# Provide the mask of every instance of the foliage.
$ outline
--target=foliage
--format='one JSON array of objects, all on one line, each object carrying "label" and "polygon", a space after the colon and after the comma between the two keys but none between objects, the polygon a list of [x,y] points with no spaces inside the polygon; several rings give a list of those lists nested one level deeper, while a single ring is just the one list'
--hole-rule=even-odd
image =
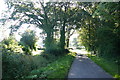
[{"label": "foliage", "polygon": [[18,42],[17,42],[13,36],[11,36],[7,38],[1,41],[3,42],[0,42],[0,46],[2,49],[2,53],[8,54],[17,53],[22,53],[23,51],[22,50],[22,46],[20,46]]},{"label": "foliage", "polygon": [[[17,21],[15,20],[19,20],[19,24],[21,25],[25,23],[29,24],[33,24],[43,30],[43,31],[46,35],[45,42],[45,46],[47,50],[52,44],[48,42],[50,41],[51,43],[53,40],[53,32],[55,31],[54,28],[56,25],[57,18],[56,15],[57,17],[56,12],[55,3],[46,3],[46,6],[44,3],[37,1],[39,2],[27,1],[23,1],[17,0],[19,1],[8,1],[8,3],[13,9],[14,7],[14,9],[9,19]],[[12,27],[17,29],[19,28],[17,27]],[[40,5],[40,7],[38,6],[35,5]]]},{"label": "foliage", "polygon": [[70,50],[65,49],[61,49],[60,44],[61,43],[54,40],[55,41],[51,42],[52,45],[47,49],[45,49],[44,53],[50,55],[48,54],[58,56],[63,55],[70,52],[68,51]]},{"label": "foliage", "polygon": [[2,51],[1,50],[2,54],[1,52],[2,56],[2,71],[4,75],[3,74],[3,78],[17,78],[23,76],[24,71],[22,71],[20,70],[24,67],[24,63],[23,65],[20,64],[22,64],[19,59],[20,59],[23,51],[22,50],[22,46],[18,45],[19,44],[15,39],[13,36],[11,36],[3,40],[0,44]]},{"label": "foliage", "polygon": [[85,46],[86,50],[90,51],[94,51],[95,50],[96,40],[96,35],[95,28],[90,24],[91,25],[89,28],[87,24],[86,26],[81,28],[82,29],[78,31],[79,35],[78,41],[79,41],[81,45]]},{"label": "foliage", "polygon": [[[1,49],[2,53],[2,67],[3,79],[24,79],[24,77],[28,75],[31,70],[46,66],[49,63],[55,60],[58,57],[55,57],[51,55],[47,56],[47,58],[42,55],[30,56],[32,55],[26,55],[22,54],[22,46],[18,45],[19,44],[13,37],[9,37],[9,38],[3,40],[0,45],[2,48],[1,47],[2,51]],[[20,54],[17,54],[18,53]]]},{"label": "foliage", "polygon": [[34,31],[28,31],[30,30],[26,31],[26,32],[22,34],[22,38],[20,40],[21,44],[25,47],[23,49],[25,52],[25,54],[31,54],[32,50],[36,50],[36,43],[38,39],[37,38]]},{"label": "foliage", "polygon": [[2,59],[3,57],[2,62],[2,67],[3,79],[14,79],[15,78],[16,79],[23,78],[23,76],[28,74],[31,69],[31,67],[29,63],[31,62],[26,62],[26,64],[24,60],[23,62],[24,57],[23,59],[22,55],[18,54],[12,54],[10,55],[6,54],[8,55],[3,55]]},{"label": "foliage", "polygon": [[[57,59],[58,58],[53,56],[55,55],[51,56],[53,55],[50,56],[50,54],[47,58],[42,55],[38,55],[34,56],[30,55],[16,54],[10,54],[12,55],[7,54],[5,55],[3,55],[2,58],[2,67],[3,79],[25,79],[25,76],[29,75],[29,73],[33,70],[43,67],[48,66],[46,65]],[[1,53],[4,54],[6,53]]]},{"label": "foliage", "polygon": [[[27,76],[31,70],[33,70],[27,78],[55,78],[57,77],[64,78],[73,58],[69,55],[63,53],[68,52],[67,48],[65,51],[65,42],[66,38],[65,37],[67,32],[68,38],[66,42],[67,42],[67,47],[69,43],[70,33],[71,29],[76,29],[78,30],[79,38],[78,38],[81,44],[89,51],[93,52],[98,56],[105,57],[109,57],[109,59],[112,59],[112,57],[119,58],[120,49],[120,40],[119,13],[120,13],[119,8],[120,7],[119,2],[113,3],[85,3],[79,2],[75,4],[73,4],[70,2],[64,2],[56,3],[58,2],[53,3],[49,2],[44,4],[45,3],[40,2],[24,1],[17,0],[17,1],[12,0],[8,0],[8,5],[9,3],[12,11],[12,13],[8,20],[13,20],[14,22],[18,21],[16,24],[11,26],[11,29],[19,29],[20,26],[25,23],[29,24],[33,24],[43,30],[43,32],[45,35],[45,52],[39,56],[34,57],[36,56],[17,54],[13,54],[16,53],[22,53],[21,47],[25,51],[25,54],[31,54],[31,51],[36,49],[36,45],[35,44],[37,40],[33,31],[27,31],[23,34],[21,39],[21,43],[20,43],[23,47],[20,46],[16,40],[12,38],[10,38],[3,40],[1,44],[3,57],[3,71],[4,73],[3,78],[22,78],[23,76]],[[117,67],[110,64],[116,65],[116,64],[107,62],[103,59],[98,58],[94,61],[100,62],[100,65],[103,60],[104,64],[108,64],[115,68]],[[60,54],[64,54],[63,55],[59,57],[59,59],[54,62],[51,62],[58,58]],[[106,65],[107,68],[112,70],[110,66]],[[57,39],[56,36],[56,32],[57,34]],[[116,73],[114,70],[112,71]],[[47,54],[50,53],[52,54]]]},{"label": "foliage", "polygon": [[[29,1],[22,1],[18,0],[16,1],[12,0],[8,0],[8,2],[7,3],[9,8],[11,8],[12,13],[9,18],[9,20],[12,20],[17,21],[19,22],[10,28],[15,29],[20,29],[18,28],[22,26],[21,25],[25,23],[29,24],[33,24],[43,30],[43,34],[44,32],[46,36],[45,39],[45,44],[46,50],[49,49],[50,51],[50,47],[54,44],[51,43],[54,42],[55,35],[54,34],[54,33],[58,33],[59,31],[60,35],[59,40],[60,45],[59,47],[64,50],[65,48],[65,44],[66,46],[65,41],[66,40],[65,37],[67,31],[68,33],[73,29],[75,29],[75,26],[73,28],[73,24],[74,25],[76,25],[77,21],[75,21],[76,18],[78,14],[77,13],[77,9],[72,7],[73,3],[71,2],[59,2],[61,3],[55,2],[56,3],[48,2],[47,3],[36,1],[37,2]],[[68,36],[67,43],[67,48],[69,43],[70,34],[68,34],[69,38]],[[71,25],[71,27],[68,27],[68,25]],[[66,28],[68,29],[70,30],[66,30]],[[39,5],[41,6],[38,6]]]},{"label": "foliage", "polygon": [[[106,3],[102,4],[102,2],[99,6],[97,11],[99,11],[101,11],[100,12],[96,12],[99,14],[95,14],[101,16],[101,19],[105,21],[103,22],[101,28],[98,28],[97,32],[98,36],[97,35],[98,39],[97,46],[98,44],[99,43],[100,45],[96,47],[98,47],[98,51],[99,50],[101,55],[106,54],[107,56],[111,55],[112,56],[119,55],[119,46],[118,46],[120,43],[120,39],[119,32],[118,32],[120,29],[118,26],[119,26],[118,18],[119,8],[118,10],[119,4],[117,3]],[[103,12],[101,12],[102,5],[103,7]],[[116,5],[115,7],[113,6]],[[112,9],[110,8],[113,7]],[[104,52],[103,50],[104,47]]]},{"label": "foliage", "polygon": [[2,56],[2,67],[3,79],[24,79],[24,76],[27,76],[31,70],[46,66],[49,63],[55,60],[58,57],[50,56],[49,54],[48,58],[45,57],[41,55],[32,56],[30,55],[25,55],[21,53],[23,52],[22,49],[23,47],[19,45],[19,43],[13,38],[15,37],[10,37],[5,39],[0,43],[0,47],[1,47],[0,49],[2,49],[1,51],[2,53],[1,52]]},{"label": "foliage", "polygon": [[75,54],[76,53],[71,53],[67,54],[63,56],[59,57],[60,58],[55,61],[49,64],[45,67],[40,68],[40,69],[34,70],[28,75],[30,76],[25,77],[29,79],[44,78],[49,78],[47,79],[52,78],[66,78],[67,76],[68,71],[73,60],[74,60]]},{"label": "foliage", "polygon": [[[116,56],[117,52],[117,47],[115,42],[117,38],[116,35],[110,27],[106,27],[104,28],[100,28],[97,32],[98,36],[97,37],[98,41],[96,42],[96,46],[98,50],[99,54],[97,55],[102,56],[111,57]],[[104,38],[103,36],[104,34]]]},{"label": "foliage", "polygon": [[[118,17],[119,17],[118,15],[119,11],[118,6],[119,8],[119,3],[97,3],[93,4],[89,3],[86,3],[86,6],[88,7],[85,11],[89,13],[85,15],[89,17],[85,18],[84,17],[83,15],[84,21],[80,24],[82,25],[80,29],[79,31],[78,29],[79,35],[80,33],[79,40],[85,47],[88,51],[94,52],[94,54],[98,54],[99,56],[108,57],[113,57],[113,56],[117,58],[117,56],[118,56],[120,52],[119,47],[120,41],[119,30],[120,32]],[[90,6],[92,5],[97,9],[93,10],[93,9],[95,9]],[[92,15],[91,13],[92,10]],[[92,16],[89,16],[90,15]]]}]

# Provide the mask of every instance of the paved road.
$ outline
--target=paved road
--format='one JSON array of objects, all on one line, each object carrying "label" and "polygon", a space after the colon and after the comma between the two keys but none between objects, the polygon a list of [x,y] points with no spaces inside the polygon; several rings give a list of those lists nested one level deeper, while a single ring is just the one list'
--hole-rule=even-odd
[{"label": "paved road", "polygon": [[[82,54],[83,55],[78,54],[76,57],[76,59],[74,60],[68,75],[68,79],[72,78],[112,78],[112,76],[107,73],[101,68],[90,59],[84,55]],[[110,79],[110,80],[114,80],[112,79]],[[109,80],[107,79],[105,79],[107,80]]]}]

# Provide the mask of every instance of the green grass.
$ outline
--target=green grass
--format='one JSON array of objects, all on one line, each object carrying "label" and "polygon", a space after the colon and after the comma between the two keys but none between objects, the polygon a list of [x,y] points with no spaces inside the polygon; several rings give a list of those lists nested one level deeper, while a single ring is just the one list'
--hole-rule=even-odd
[{"label": "green grass", "polygon": [[[92,56],[88,55],[88,57],[92,59],[95,63],[102,67],[105,71],[112,75],[114,78],[120,78],[120,74],[118,74],[118,64],[115,63],[115,61],[109,60],[101,57],[93,56],[95,55]],[[119,66],[120,66],[120,65],[119,64]]]},{"label": "green grass", "polygon": [[75,55],[75,53],[70,53],[68,54],[67,54],[63,56],[60,57],[60,58],[53,62],[49,64],[45,67],[35,70],[32,71],[29,76],[26,77],[30,79],[41,78],[48,78],[46,79],[53,78],[66,78],[69,70],[74,59]]}]

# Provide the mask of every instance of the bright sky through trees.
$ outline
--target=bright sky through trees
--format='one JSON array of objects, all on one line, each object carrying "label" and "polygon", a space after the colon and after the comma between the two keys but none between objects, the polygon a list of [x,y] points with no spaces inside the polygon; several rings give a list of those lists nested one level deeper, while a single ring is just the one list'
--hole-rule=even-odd
[{"label": "bright sky through trees", "polygon": [[[0,38],[0,42],[4,37],[7,37],[10,31],[8,28],[8,27],[7,27],[7,29],[5,29],[5,26],[8,26],[10,23],[8,23],[8,25],[5,25],[5,26],[0,25],[1,27],[0,27],[0,36],[1,38]],[[22,25],[22,27],[17,31],[17,34],[15,35],[17,40],[19,40],[21,38],[20,35],[18,35],[18,33],[23,33],[27,29],[27,26],[30,26],[26,24]],[[6,6],[4,2],[4,0],[0,0],[0,18],[2,18],[2,13],[4,13],[4,11],[8,8]],[[38,28],[35,28],[35,27],[29,27],[30,30],[34,30],[35,29],[37,33],[36,33],[38,37],[40,32],[41,32],[41,30],[39,30]],[[5,32],[3,33],[3,32]],[[4,33],[5,33],[5,34]]]},{"label": "bright sky through trees", "polygon": [[[0,22],[0,41],[5,37],[3,36],[7,36],[9,32],[8,30],[6,31],[1,24]],[[0,0],[0,18],[2,18],[2,14],[4,10],[5,11],[6,10],[6,6],[4,2],[4,0]],[[3,32],[5,32],[6,34],[3,35]],[[6,32],[7,32],[8,33],[6,33]]]},{"label": "bright sky through trees", "polygon": [[1,16],[2,11],[6,9],[5,5],[3,0],[0,0],[0,18]]},{"label": "bright sky through trees", "polygon": [[[19,34],[25,33],[23,32],[27,29],[34,30],[36,31],[36,35],[39,37],[40,32],[42,32],[42,30],[39,30],[41,29],[34,27],[36,26],[25,24],[24,25],[23,24],[21,28],[20,26],[20,29],[16,32],[15,36],[18,41],[20,40],[21,36]],[[6,28],[4,27],[9,25],[2,26],[1,24],[0,27],[1,25],[0,30],[0,41],[3,40],[4,37],[8,37],[8,36],[10,32],[10,28],[9,30],[7,26],[7,29],[4,29]],[[2,13],[7,9],[5,4],[4,1],[5,0],[0,0],[0,18],[2,18]],[[40,38],[38,42],[38,44],[41,44],[42,43],[42,39]],[[26,27],[31,26],[28,28]],[[10,24],[9,22],[8,24]]]},{"label": "bright sky through trees", "polygon": [[[41,42],[43,41],[41,37],[40,36],[40,32],[41,34],[42,30],[38,28],[33,25],[23,24],[20,28],[19,30],[18,28],[18,30],[15,34],[16,39],[19,41],[21,37],[20,34],[25,33],[23,32],[27,29],[34,30],[36,31],[36,34],[39,38],[38,42],[36,43],[41,46],[42,46],[43,43]],[[8,25],[13,24],[14,24],[14,22],[12,23],[7,23],[7,25],[3,26],[0,27],[0,38],[1,36],[0,41],[4,39],[4,38],[9,36],[10,31],[9,27],[11,27]],[[0,0],[0,19],[2,16],[2,14],[7,8],[4,2],[4,0]],[[73,38],[77,38],[78,34],[75,33],[75,34],[71,36],[70,41],[71,43],[73,40]],[[46,2],[50,1],[48,0],[44,1]],[[35,5],[38,7],[39,7],[39,5]],[[27,27],[30,26],[29,28]],[[34,2],[34,1],[33,0],[33,2]],[[7,28],[6,29],[6,27],[7,27]]]}]

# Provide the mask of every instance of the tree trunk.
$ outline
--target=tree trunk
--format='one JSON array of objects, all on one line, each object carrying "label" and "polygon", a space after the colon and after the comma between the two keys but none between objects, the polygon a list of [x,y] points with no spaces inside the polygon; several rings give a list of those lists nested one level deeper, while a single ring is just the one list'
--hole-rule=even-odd
[{"label": "tree trunk", "polygon": [[49,31],[48,33],[47,31],[47,36],[45,42],[45,46],[47,51],[52,45],[53,39],[53,33]]},{"label": "tree trunk", "polygon": [[69,46],[69,37],[67,40],[67,49]]},{"label": "tree trunk", "polygon": [[70,35],[70,31],[68,31],[67,36],[66,45],[68,49],[69,46],[69,41]]},{"label": "tree trunk", "polygon": [[63,26],[61,27],[60,36],[61,34],[60,39],[60,45],[61,49],[63,49],[64,51],[65,47],[65,22],[67,21],[64,20]]},{"label": "tree trunk", "polygon": [[[60,39],[60,46],[63,51],[65,48],[65,28],[66,20],[66,16],[63,16],[63,26],[61,27],[60,36],[61,34]],[[65,4],[64,9],[65,7],[65,13],[67,9],[67,8]],[[65,15],[65,14],[64,13],[64,15]]]}]

